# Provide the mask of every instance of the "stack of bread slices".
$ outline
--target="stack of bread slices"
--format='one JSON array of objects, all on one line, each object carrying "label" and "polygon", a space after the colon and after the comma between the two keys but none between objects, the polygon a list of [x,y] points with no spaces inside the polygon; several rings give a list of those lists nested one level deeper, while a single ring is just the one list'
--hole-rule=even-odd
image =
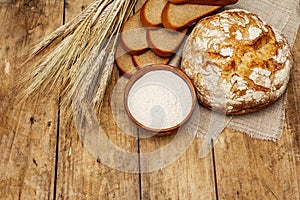
[{"label": "stack of bread slices", "polygon": [[125,23],[123,27],[119,42],[116,49],[116,63],[121,73],[128,78],[137,70],[148,65],[155,64],[168,64],[171,58],[183,42],[191,26],[201,18],[213,13],[223,7],[221,6],[216,6],[193,4],[180,1],[179,4],[173,3],[167,0],[147,0],[143,5],[141,9],[131,16]]}]

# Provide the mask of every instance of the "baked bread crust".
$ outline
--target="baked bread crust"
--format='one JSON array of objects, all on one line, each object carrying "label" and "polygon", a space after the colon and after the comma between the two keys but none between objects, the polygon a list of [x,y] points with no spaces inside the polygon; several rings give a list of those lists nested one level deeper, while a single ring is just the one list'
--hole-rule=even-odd
[{"label": "baked bread crust", "polygon": [[136,68],[139,69],[140,69],[146,66],[154,64],[168,64],[168,63],[170,59],[169,57],[161,57],[156,54],[151,50],[149,50],[140,55],[136,55],[132,56],[133,58],[133,62]]},{"label": "baked bread crust", "polygon": [[162,26],[161,15],[164,8],[168,1],[166,0],[147,0],[141,9],[140,18],[142,23],[144,27],[158,27]]},{"label": "baked bread crust", "polygon": [[168,2],[165,6],[162,12],[162,23],[165,28],[173,30],[182,30],[187,27],[191,26],[193,24],[201,18],[213,13],[222,8],[222,6],[210,6],[206,5],[186,4],[178,5]]},{"label": "baked bread crust", "polygon": [[129,54],[134,55],[138,55],[143,53],[147,51],[149,47],[148,48],[148,43],[146,38],[147,33],[147,29],[142,25],[140,18],[140,10],[139,10],[126,21],[122,29],[121,38],[122,43],[124,48]]},{"label": "baked bread crust", "polygon": [[164,28],[158,28],[156,29],[148,30],[147,33],[147,38],[148,44],[152,51],[159,56],[164,57],[169,57],[173,55],[180,46],[186,37],[187,31],[188,33],[188,28],[185,29],[180,32],[175,31]]},{"label": "baked bread crust", "polygon": [[130,78],[137,70],[134,64],[132,55],[131,55],[124,49],[123,45],[119,42],[116,48],[115,59],[116,64],[120,71],[120,74],[126,77],[126,78]]},{"label": "baked bread crust", "polygon": [[222,12],[213,16],[200,20],[188,38],[184,46],[181,67],[184,72],[190,77],[196,87],[198,100],[205,106],[214,110],[228,114],[244,114],[257,111],[271,104],[284,94],[288,83],[293,62],[291,51],[286,39],[256,15],[247,11],[237,9]]}]

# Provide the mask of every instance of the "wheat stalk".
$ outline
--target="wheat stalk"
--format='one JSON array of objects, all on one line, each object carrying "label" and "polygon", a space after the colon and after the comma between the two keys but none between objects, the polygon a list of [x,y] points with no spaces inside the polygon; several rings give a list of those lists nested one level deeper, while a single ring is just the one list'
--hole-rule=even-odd
[{"label": "wheat stalk", "polygon": [[61,105],[64,111],[71,112],[70,106],[72,102],[90,102],[100,110],[106,88],[112,72],[113,66],[114,51],[117,39],[114,35],[119,32],[123,23],[130,15],[137,0],[96,0],[86,9],[72,21],[61,27],[45,38],[38,44],[30,48],[28,52],[22,55],[26,59],[24,65],[25,65],[38,57],[39,58],[35,65],[29,67],[26,73],[18,80],[15,89],[17,101],[21,101],[31,96],[44,96],[58,90],[61,91],[62,104]]}]

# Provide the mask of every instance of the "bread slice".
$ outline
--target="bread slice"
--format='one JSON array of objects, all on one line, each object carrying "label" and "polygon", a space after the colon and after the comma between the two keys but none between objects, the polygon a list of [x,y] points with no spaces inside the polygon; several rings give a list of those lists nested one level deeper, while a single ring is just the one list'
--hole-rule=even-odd
[{"label": "bread slice", "polygon": [[140,18],[140,11],[138,11],[130,18],[126,21],[123,27],[121,35],[123,45],[126,51],[133,55],[137,55],[142,53],[146,51],[148,48],[148,44],[146,38],[146,34],[147,30],[142,24]]},{"label": "bread slice", "polygon": [[125,77],[130,78],[137,70],[134,65],[132,55],[129,54],[124,48],[121,43],[118,43],[117,48],[116,46],[115,59],[116,63],[120,71],[120,74],[124,75]]},{"label": "bread slice", "polygon": [[138,68],[142,68],[149,65],[154,64],[168,64],[168,63],[170,59],[168,56],[167,58],[161,57],[155,54],[153,51],[149,50],[144,53],[140,55],[134,55],[133,57],[133,61],[134,65]]},{"label": "bread slice", "polygon": [[178,5],[168,2],[163,10],[162,15],[162,22],[164,27],[169,29],[176,30],[181,30],[189,26],[201,18],[208,15],[213,13],[222,8],[222,6],[210,6],[204,5],[186,4]]},{"label": "bread slice", "polygon": [[162,26],[162,24],[161,15],[164,8],[168,1],[169,0],[148,0],[143,6],[141,9],[141,12],[140,16],[143,26],[148,27],[157,27]]},{"label": "bread slice", "polygon": [[238,0],[170,0],[168,1],[174,4],[191,4],[208,5],[218,5],[222,6],[232,4],[234,4],[238,2]]},{"label": "bread slice", "polygon": [[187,31],[188,33],[188,28],[186,28],[182,31],[180,32],[168,29],[162,28],[157,28],[159,29],[148,30],[147,35],[147,40],[150,47],[153,52],[158,55],[164,57],[169,57],[173,55],[182,43],[186,36]]}]

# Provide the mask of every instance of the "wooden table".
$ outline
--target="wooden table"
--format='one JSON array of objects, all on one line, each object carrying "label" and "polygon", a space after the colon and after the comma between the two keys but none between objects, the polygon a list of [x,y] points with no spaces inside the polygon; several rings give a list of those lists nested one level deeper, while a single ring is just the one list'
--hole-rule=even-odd
[{"label": "wooden table", "polygon": [[[65,114],[59,111],[58,96],[44,98],[43,100],[31,99],[20,105],[14,105],[7,97],[13,86],[13,70],[16,66],[14,56],[28,44],[36,42],[43,36],[51,32],[64,23],[71,19],[89,4],[93,0],[0,0],[0,107],[0,199],[218,199],[300,199],[300,70],[300,30],[293,50],[295,57],[295,64],[288,90],[287,115],[283,136],[279,142],[262,141],[253,139],[243,134],[227,129],[222,134],[212,153],[202,159],[198,158],[199,143],[196,139],[183,156],[171,165],[159,170],[148,173],[126,173],[107,167],[89,153],[83,146],[73,125],[66,122]],[[107,130],[110,140],[115,144],[131,152],[150,152],[170,142],[170,137],[156,138],[139,141],[132,137],[122,135],[114,123],[109,120],[111,116],[108,104],[110,98],[106,98],[103,112],[108,122]],[[116,81],[118,75],[115,69],[112,82]]]}]

